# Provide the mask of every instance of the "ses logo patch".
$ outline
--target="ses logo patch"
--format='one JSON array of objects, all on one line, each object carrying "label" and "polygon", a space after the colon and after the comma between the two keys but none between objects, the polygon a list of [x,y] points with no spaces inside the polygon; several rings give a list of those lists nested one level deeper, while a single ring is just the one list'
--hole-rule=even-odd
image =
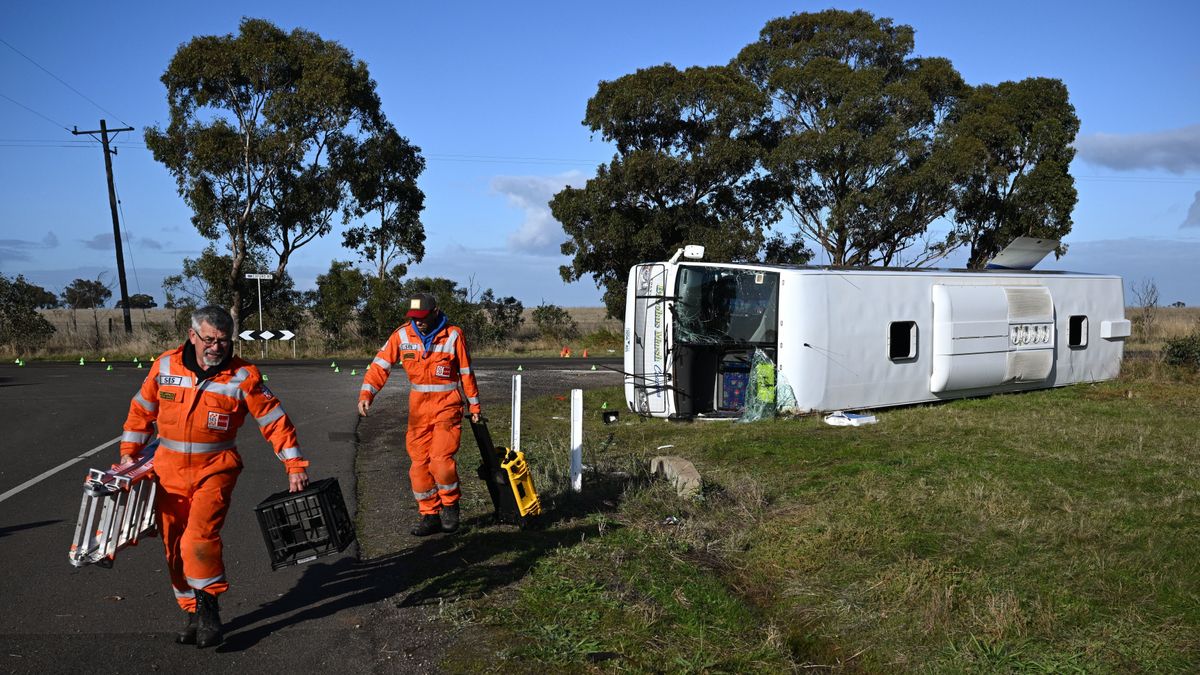
[{"label": "ses logo patch", "polygon": [[209,429],[219,430],[224,431],[229,429],[230,419],[230,414],[210,411],[207,416],[207,425]]},{"label": "ses logo patch", "polygon": [[264,384],[259,384],[259,390],[266,400],[271,400],[275,398],[273,392]]},{"label": "ses logo patch", "polygon": [[435,376],[441,378],[447,379],[451,377],[451,371],[449,366],[445,365],[437,365],[435,368]]},{"label": "ses logo patch", "polygon": [[160,386],[184,386],[184,377],[175,375],[158,375],[158,382]]}]

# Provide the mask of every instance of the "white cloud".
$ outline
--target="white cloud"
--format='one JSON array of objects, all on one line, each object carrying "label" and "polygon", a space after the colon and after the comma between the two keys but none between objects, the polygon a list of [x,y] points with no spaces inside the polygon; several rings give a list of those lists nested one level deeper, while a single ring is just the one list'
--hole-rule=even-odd
[{"label": "white cloud", "polygon": [[1186,218],[1180,227],[1185,228],[1200,227],[1200,190],[1195,195],[1195,199],[1188,211]]},{"label": "white cloud", "polygon": [[524,218],[517,230],[509,235],[507,244],[509,251],[545,255],[557,254],[561,243],[566,239],[560,223],[552,217],[549,207],[550,199],[565,186],[582,186],[587,180],[580,171],[572,171],[556,176],[498,176],[491,181],[492,190],[506,196],[509,203],[524,212]]},{"label": "white cloud", "polygon": [[1183,128],[1151,133],[1122,135],[1098,133],[1078,137],[1075,144],[1078,158],[1087,163],[1120,171],[1147,169],[1165,170],[1178,174],[1200,170],[1200,124]]}]

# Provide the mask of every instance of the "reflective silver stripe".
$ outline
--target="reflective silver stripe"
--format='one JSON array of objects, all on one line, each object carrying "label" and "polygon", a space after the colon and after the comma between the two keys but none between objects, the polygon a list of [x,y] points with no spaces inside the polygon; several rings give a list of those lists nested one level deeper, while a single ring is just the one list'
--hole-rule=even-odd
[{"label": "reflective silver stripe", "polygon": [[178,452],[194,454],[210,453],[235,448],[237,444],[230,442],[224,442],[204,443],[177,441],[170,439],[160,437],[160,447]]},{"label": "reflective silver stripe", "polygon": [[432,489],[425,492],[413,492],[414,498],[418,500],[427,499],[436,495],[437,491],[436,487]]},{"label": "reflective silver stripe", "polygon": [[368,391],[373,394],[377,394],[379,390],[373,386],[369,384],[364,383],[359,390],[364,391]]},{"label": "reflective silver stripe", "polygon": [[373,364],[381,368],[386,372],[390,372],[393,364],[385,359],[376,356],[373,360]]},{"label": "reflective silver stripe", "polygon": [[282,450],[277,454],[281,461],[291,459],[304,459],[298,447],[290,447]]},{"label": "reflective silver stripe", "polygon": [[470,367],[466,367],[464,368],[460,368],[459,372],[461,376],[462,375],[472,374],[472,370]]},{"label": "reflective silver stripe", "polygon": [[232,383],[215,383],[210,381],[206,381],[199,386],[201,391],[223,395],[238,400],[244,399],[244,391],[236,384]]},{"label": "reflective silver stripe", "polygon": [[477,405],[480,403],[480,399],[477,397],[472,397],[468,396],[467,399],[468,403],[472,404],[473,405]]},{"label": "reflective silver stripe", "polygon": [[459,488],[459,483],[455,481],[455,483],[448,485],[437,484],[436,486],[438,490],[445,491],[451,491]]},{"label": "reflective silver stripe", "polygon": [[191,588],[184,590],[177,589],[172,586],[172,589],[176,598],[190,598],[195,597],[195,591]]},{"label": "reflective silver stripe", "polygon": [[442,344],[434,345],[432,349],[431,348],[431,353],[454,353],[454,348],[452,343],[446,343]]},{"label": "reflective silver stripe", "polygon": [[159,359],[159,371],[160,375],[165,376],[170,376],[169,357],[164,356]]},{"label": "reflective silver stripe", "polygon": [[149,439],[151,434],[148,432],[139,432],[125,431],[122,435],[122,442],[126,442],[142,444],[146,443]]},{"label": "reflective silver stripe", "polygon": [[139,391],[133,398],[133,401],[137,403],[142,407],[149,412],[156,412],[158,408],[157,401],[150,401],[144,398]]},{"label": "reflective silver stripe", "polygon": [[201,590],[212,584],[225,580],[225,575],[221,574],[210,578],[198,579],[189,577],[185,577],[190,586],[194,589]]},{"label": "reflective silver stripe", "polygon": [[273,409],[260,417],[255,417],[256,421],[260,427],[264,427],[273,422],[285,416],[285,413],[282,405],[278,405]]},{"label": "reflective silver stripe", "polygon": [[415,391],[425,393],[453,391],[458,387],[457,383],[447,383],[445,384],[413,384],[411,388]]}]

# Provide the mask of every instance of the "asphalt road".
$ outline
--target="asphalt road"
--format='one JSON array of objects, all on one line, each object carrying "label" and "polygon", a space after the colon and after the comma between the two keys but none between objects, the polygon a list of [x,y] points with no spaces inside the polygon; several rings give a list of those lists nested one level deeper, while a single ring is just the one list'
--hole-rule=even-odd
[{"label": "asphalt road", "polygon": [[[0,365],[0,591],[0,672],[149,672],[334,670],[356,672],[379,670],[379,649],[369,623],[375,604],[391,600],[371,579],[371,564],[357,562],[355,545],[342,554],[272,572],[253,508],[263,498],[286,487],[284,471],[253,424],[244,426],[238,442],[245,464],[223,534],[227,572],[233,589],[221,598],[227,643],[207,651],[173,644],[172,637],[181,621],[164,568],[160,539],[154,538],[118,553],[114,568],[72,567],[67,559],[88,468],[106,468],[117,458],[117,443],[95,450],[116,438],[134,392],[148,371],[126,364],[85,364]],[[341,373],[334,373],[327,362],[268,362],[262,369],[296,426],[313,478],[338,477],[348,508],[355,511],[354,436],[358,418],[353,408],[366,359],[339,364]],[[506,405],[515,360],[476,360],[486,405]],[[553,370],[589,368],[591,362],[524,359],[522,365],[533,381],[554,382]],[[404,422],[405,386],[387,386],[371,414],[391,414],[398,425]],[[604,386],[620,382],[612,372],[574,386]]]}]

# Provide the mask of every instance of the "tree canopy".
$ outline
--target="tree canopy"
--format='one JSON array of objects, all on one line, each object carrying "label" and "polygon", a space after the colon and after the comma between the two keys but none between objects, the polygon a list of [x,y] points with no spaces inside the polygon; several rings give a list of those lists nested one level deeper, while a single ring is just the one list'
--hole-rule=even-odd
[{"label": "tree canopy", "polygon": [[424,194],[417,186],[417,179],[426,164],[419,150],[390,125],[386,125],[381,131],[368,137],[359,145],[345,144],[339,158],[354,200],[346,207],[346,216],[370,219],[346,230],[342,239],[345,247],[359,252],[361,257],[371,263],[378,279],[383,279],[389,270],[399,263],[406,270],[408,263],[417,263],[423,260],[425,233],[419,216],[424,207]]},{"label": "tree canopy", "polygon": [[252,251],[273,249],[277,259],[274,271],[278,277],[284,276],[289,256],[313,239],[327,234],[347,201],[345,167],[353,163],[345,157],[333,162],[334,154],[358,147],[354,139],[383,129],[385,122],[368,68],[341,45],[299,28],[288,33],[265,20],[244,18],[236,35],[200,36],[179,47],[163,76],[171,116],[166,128],[150,127],[144,132],[147,145],[175,178],[181,195],[193,211],[192,222],[203,236],[224,242],[231,259],[227,286],[232,289],[231,310],[238,319],[244,304],[239,279]]},{"label": "tree canopy", "polygon": [[[1080,124],[1062,81],[1045,78],[1030,78],[1022,81],[977,86],[965,101],[957,121],[955,137],[961,152],[971,160],[958,188],[953,244],[969,246],[969,268],[980,268],[1019,235],[1061,240],[1072,228],[1071,214],[1078,196],[1068,167],[1074,156],[1073,142]],[[1061,245],[1055,254],[1061,256],[1066,247]]]},{"label": "tree canopy", "polygon": [[939,125],[966,88],[961,78],[946,59],[913,57],[913,30],[862,11],[830,10],[772,20],[762,29],[759,40],[742,49],[733,64],[772,101],[772,122],[778,129],[779,141],[764,158],[765,168],[783,185],[782,198],[804,238],[823,248],[834,265],[889,264],[924,232],[929,223],[949,211],[952,197],[949,146],[939,142]]},{"label": "tree canopy", "polygon": [[44,299],[30,289],[45,290],[26,282],[22,276],[12,279],[0,274],[0,345],[8,345],[18,350],[34,349],[42,345],[55,331],[55,327],[36,311]]},{"label": "tree canopy", "polygon": [[[829,10],[774,19],[724,67],[678,69],[666,63],[601,83],[588,103],[583,123],[616,146],[616,155],[582,188],[564,188],[550,204],[567,237],[561,251],[573,259],[560,273],[569,282],[590,274],[604,289],[610,314],[620,313],[629,265],[667,257],[683,243],[704,244],[714,259],[807,262],[810,245],[823,251],[833,265],[926,265],[962,246],[971,246],[971,264],[979,264],[1020,234],[1060,238],[1068,232],[1076,194],[1067,169],[1078,124],[1061,81],[1042,78],[970,87],[946,58],[916,55],[913,28],[863,11]],[[949,233],[933,236],[929,227],[941,218]]]},{"label": "tree canopy", "polygon": [[630,262],[665,258],[687,243],[704,244],[714,257],[739,260],[753,259],[764,245],[766,229],[778,216],[775,184],[756,169],[768,139],[759,124],[768,100],[734,70],[726,67],[694,67],[681,71],[668,64],[637,71],[612,82],[601,82],[596,95],[588,103],[584,124],[615,144],[618,153],[582,188],[566,187],[551,200],[551,210],[570,238],[562,246],[563,255],[573,256],[572,264],[559,269],[564,280],[575,281],[590,273],[605,290],[604,300],[610,314],[617,315],[623,307],[626,278]]},{"label": "tree canopy", "polygon": [[[260,284],[241,275],[234,276],[229,273],[233,263],[233,256],[218,254],[214,246],[210,245],[196,258],[184,258],[182,274],[165,277],[163,285],[169,305],[181,309],[192,309],[207,304],[216,304],[238,312],[243,316],[253,315],[252,325],[257,328],[257,313],[259,305],[257,293]],[[261,283],[264,328],[293,329],[300,325],[303,302],[302,294],[295,291],[293,279],[287,273]],[[249,252],[245,265],[246,272],[267,273],[265,255],[258,249]]]},{"label": "tree canopy", "polygon": [[93,309],[102,308],[112,295],[112,290],[99,280],[91,280],[76,278],[61,293],[62,302],[67,307],[73,309]]},{"label": "tree canopy", "polygon": [[362,273],[349,262],[332,261],[328,272],[317,277],[316,282],[316,290],[305,293],[306,302],[331,347],[340,349],[346,345],[349,330],[363,302],[367,287],[367,281]]}]

